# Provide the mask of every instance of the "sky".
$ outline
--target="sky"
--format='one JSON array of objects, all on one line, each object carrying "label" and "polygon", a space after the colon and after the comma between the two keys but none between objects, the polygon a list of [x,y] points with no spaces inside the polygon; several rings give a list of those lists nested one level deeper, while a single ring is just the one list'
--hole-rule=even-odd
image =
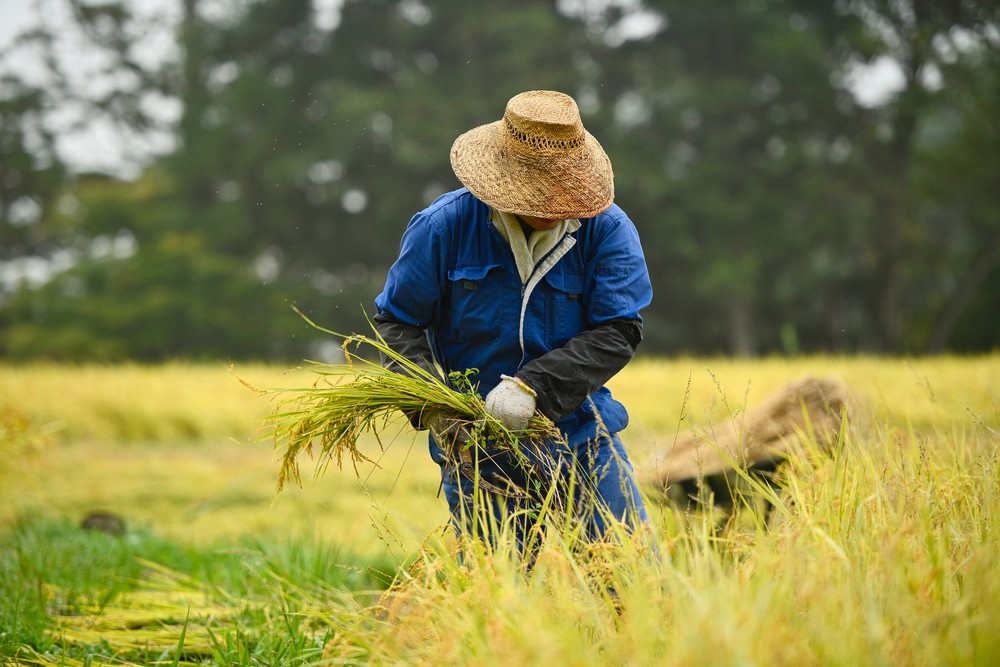
[{"label": "sky", "polygon": [[[171,150],[175,141],[168,131],[139,134],[117,127],[109,120],[92,121],[81,128],[76,123],[83,115],[79,109],[65,106],[47,116],[46,123],[56,132],[58,152],[78,171],[99,171],[127,178],[136,176],[141,168],[151,157]],[[47,24],[59,27],[71,25],[66,0],[0,0],[0,51],[11,47],[16,36],[38,24],[43,15]],[[81,87],[86,86],[90,93],[117,85],[109,77],[98,74],[102,62],[94,51],[87,52],[83,38],[67,28],[58,31],[57,52],[63,67]],[[14,50],[8,55],[5,66],[19,72],[28,79],[45,76],[36,52],[24,48]],[[164,15],[168,18],[180,12],[180,0],[126,0],[126,4],[139,16]],[[144,60],[154,63],[174,47],[172,35],[166,30],[158,31],[144,42],[143,52],[139,54]],[[180,105],[176,100],[149,97],[146,104],[155,110],[155,115],[168,123],[180,116]]]},{"label": "sky", "polygon": [[0,4],[0,46],[9,44],[16,35],[30,24],[33,15],[32,8],[33,0],[3,0]]}]

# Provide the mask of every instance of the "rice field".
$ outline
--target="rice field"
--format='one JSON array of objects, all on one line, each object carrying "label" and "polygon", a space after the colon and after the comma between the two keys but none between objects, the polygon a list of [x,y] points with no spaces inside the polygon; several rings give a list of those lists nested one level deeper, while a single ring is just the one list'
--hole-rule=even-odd
[{"label": "rice field", "polygon": [[[266,387],[308,386],[310,373],[260,365],[66,366],[2,366],[0,375],[0,664],[504,664],[627,665],[1000,664],[1000,542],[1000,355],[970,358],[637,359],[610,384],[633,418],[623,437],[636,464],[686,430],[737,416],[786,383],[804,375],[835,375],[851,388],[851,413],[837,452],[791,463],[776,507],[767,515],[751,497],[733,513],[653,504],[654,544],[629,540],[586,550],[558,531],[547,541],[529,578],[503,548],[489,555],[468,546],[459,561],[424,438],[405,427],[361,444],[378,465],[334,470],[275,493],[280,459],[260,426],[272,406],[239,381]],[[79,520],[96,508],[123,516],[127,531],[120,537],[80,530]]]}]

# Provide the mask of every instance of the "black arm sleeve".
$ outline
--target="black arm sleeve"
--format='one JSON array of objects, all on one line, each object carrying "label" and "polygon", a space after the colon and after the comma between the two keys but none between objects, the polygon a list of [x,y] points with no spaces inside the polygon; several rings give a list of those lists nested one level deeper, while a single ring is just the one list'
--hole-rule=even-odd
[{"label": "black arm sleeve", "polygon": [[640,320],[628,319],[615,319],[601,324],[572,338],[562,347],[551,351],[524,366],[516,375],[537,393],[537,409],[552,420],[557,421],[574,410],[592,393],[602,386],[631,360],[642,337],[642,325]]},{"label": "black arm sleeve", "polygon": [[[440,373],[437,369],[434,362],[430,344],[423,329],[403,324],[382,315],[375,315],[373,319],[378,333],[392,350],[414,363],[424,370],[440,377]],[[381,358],[383,367],[398,373],[407,374],[404,368],[382,353]]]},{"label": "black arm sleeve", "polygon": [[[424,370],[440,378],[442,374],[434,362],[431,347],[424,330],[417,327],[406,325],[381,315],[375,315],[373,319],[378,333],[392,350],[414,363]],[[400,374],[410,374],[396,362],[382,354],[381,357],[382,365],[386,368]],[[427,428],[421,422],[421,414],[415,413],[406,415],[415,429]]]}]

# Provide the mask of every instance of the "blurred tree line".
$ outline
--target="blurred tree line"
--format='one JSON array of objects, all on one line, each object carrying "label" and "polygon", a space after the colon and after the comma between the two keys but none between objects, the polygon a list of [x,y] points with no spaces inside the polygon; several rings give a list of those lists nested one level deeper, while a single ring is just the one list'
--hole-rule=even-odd
[{"label": "blurred tree line", "polygon": [[[571,93],[616,167],[616,199],[639,227],[654,283],[654,302],[646,314],[644,353],[746,354],[823,352],[923,353],[989,351],[1000,343],[1000,6],[963,0],[575,0],[475,3],[464,0],[285,0],[181,1],[173,55],[153,62],[143,57],[148,27],[122,1],[59,0],[69,7],[87,53],[98,54],[107,85],[75,82],[59,63],[60,30],[43,24],[21,36],[16,46],[41,54],[47,76],[21,70],[12,56],[0,61],[0,353],[5,360],[295,359],[322,356],[335,341],[312,330],[290,307],[294,304],[327,329],[363,332],[408,218],[436,196],[458,185],[448,165],[448,148],[459,132],[500,117],[507,99],[524,89],[549,88]],[[135,135],[164,130],[176,141],[130,177],[80,172],[60,151],[51,116],[71,107],[82,121],[101,119]],[[897,63],[901,81],[880,103],[863,105],[851,90],[852,77],[865,63]],[[176,119],[157,111],[177,107]]]}]

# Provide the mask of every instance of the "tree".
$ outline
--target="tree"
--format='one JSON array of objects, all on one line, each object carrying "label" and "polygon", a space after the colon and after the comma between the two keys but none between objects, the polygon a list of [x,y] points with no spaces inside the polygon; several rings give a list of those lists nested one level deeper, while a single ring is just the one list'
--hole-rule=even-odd
[{"label": "tree", "polygon": [[688,3],[661,1],[647,3],[663,16],[667,27],[661,37],[605,51],[594,60],[607,64],[599,94],[610,116],[610,143],[622,193],[642,230],[654,275],[657,309],[650,314],[650,342],[704,352],[726,351],[743,355],[798,345],[788,331],[807,331],[811,341],[821,334],[809,321],[822,315],[821,290],[837,267],[822,258],[836,252],[838,221],[830,212],[844,160],[842,144],[855,125],[856,107],[845,92],[829,85],[837,63],[830,55],[844,35],[858,30],[857,21],[810,3]]},{"label": "tree", "polygon": [[[907,340],[906,334],[928,305],[920,277],[927,274],[925,250],[938,255],[943,241],[949,245],[952,234],[947,216],[922,216],[920,209],[926,200],[914,186],[915,173],[921,169],[919,162],[924,130],[936,122],[934,88],[942,84],[936,81],[955,49],[948,46],[956,34],[994,35],[1000,20],[997,4],[949,0],[932,1],[862,0],[851,4],[852,11],[864,20],[871,35],[878,40],[879,52],[898,63],[903,80],[901,90],[889,104],[871,110],[859,143],[864,161],[859,163],[857,187],[864,192],[870,209],[869,223],[863,235],[870,259],[865,263],[865,310],[868,321],[876,324],[866,345],[877,351],[899,351],[923,347],[919,340]],[[953,76],[962,67],[952,66]]]},{"label": "tree", "polygon": [[[48,285],[24,285],[0,302],[0,353],[8,358],[140,358],[228,356],[295,359],[316,354],[323,335],[310,331],[289,306],[295,304],[323,326],[346,333],[363,330],[406,221],[416,210],[456,185],[447,151],[458,133],[499,117],[508,98],[527,88],[554,88],[576,96],[588,128],[599,138],[615,163],[617,200],[639,226],[655,286],[643,351],[750,354],[807,351],[986,349],[996,345],[997,149],[996,6],[962,0],[761,1],[575,0],[472,3],[456,0],[344,0],[336,21],[321,21],[309,0],[246,0],[215,5],[183,0],[177,51],[160,63],[141,57],[151,25],[120,2],[57,0],[70,9],[76,29],[101,56],[96,74],[121,85],[80,85],[51,57],[49,75],[37,81],[10,71],[0,81],[0,261],[35,255],[48,259]],[[54,108],[80,126],[110,118],[124,134],[169,136],[163,157],[142,153],[131,171],[99,175],[72,168],[59,148],[64,129]],[[897,95],[867,108],[851,92],[851,71],[881,58],[901,64],[902,86]],[[51,56],[61,36],[46,26],[25,37]]]},{"label": "tree", "polygon": [[[195,61],[184,66],[186,109],[180,125],[181,148],[168,160],[186,210],[184,226],[202,235],[208,249],[270,267],[273,282],[296,292],[300,307],[326,326],[342,331],[365,329],[364,310],[371,309],[408,217],[440,193],[458,185],[449,167],[448,150],[457,132],[498,117],[507,99],[523,87],[572,87],[571,48],[559,44],[573,24],[551,5],[527,2],[484,8],[461,2],[424,5],[418,2],[348,1],[342,7],[340,23],[332,32],[315,26],[308,2],[256,1],[225,25],[207,25],[188,0],[184,30],[186,51]],[[292,317],[289,311],[272,317]]]},{"label": "tree", "polygon": [[921,334],[913,343],[914,348],[939,354],[949,348],[986,349],[996,344],[995,332],[1000,330],[1000,216],[1000,36],[990,30],[953,33],[952,39],[939,45],[943,52],[942,77],[948,83],[933,94],[931,120],[922,131],[925,137],[918,149],[918,162],[913,187],[924,212],[921,217],[930,237],[923,245],[934,250],[921,255],[922,272],[913,272],[927,308],[916,313],[914,326]]},{"label": "tree", "polygon": [[[67,169],[55,147],[55,137],[43,121],[51,98],[46,90],[29,82],[24,75],[10,71],[5,67],[0,78],[0,167],[0,262],[33,256],[44,256],[56,249],[60,235],[67,232],[51,222],[67,175]],[[0,55],[0,63],[7,64],[10,53]],[[0,304],[6,286],[0,281]]]}]

